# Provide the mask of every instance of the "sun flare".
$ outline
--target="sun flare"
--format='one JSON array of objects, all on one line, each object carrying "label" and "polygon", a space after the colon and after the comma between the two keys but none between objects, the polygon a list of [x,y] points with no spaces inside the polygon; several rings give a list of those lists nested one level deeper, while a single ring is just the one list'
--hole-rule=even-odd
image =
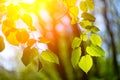
[{"label": "sun flare", "polygon": [[34,3],[35,0],[22,0],[22,2],[29,3],[30,4]]}]

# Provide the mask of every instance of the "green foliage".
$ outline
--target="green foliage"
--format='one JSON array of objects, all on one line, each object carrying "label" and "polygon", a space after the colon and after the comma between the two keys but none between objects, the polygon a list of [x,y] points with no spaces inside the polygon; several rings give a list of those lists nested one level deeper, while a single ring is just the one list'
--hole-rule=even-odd
[{"label": "green foliage", "polygon": [[71,61],[74,68],[76,68],[78,65],[78,61],[79,63],[80,58],[82,51],[81,53],[81,48],[79,47],[75,49],[72,51],[72,56]]},{"label": "green foliage", "polygon": [[[48,38],[40,37],[36,39],[35,37],[31,39],[31,32],[34,31],[38,31],[34,25],[33,27],[33,20],[31,16],[31,12],[32,14],[34,13],[38,18],[39,11],[41,8],[39,4],[37,3],[50,3],[49,0],[36,0],[36,1],[33,6],[29,4],[25,3],[19,3],[19,5],[12,4],[8,4],[8,6],[3,6],[2,7],[4,7],[2,11],[1,6],[1,3],[3,3],[7,0],[0,0],[0,12],[5,12],[6,18],[2,23],[2,31],[5,36],[6,40],[11,44],[15,46],[19,46],[23,45],[27,47],[23,49],[23,54],[21,58],[22,61],[25,66],[27,66],[35,62],[35,69],[37,65],[39,69],[39,64],[37,63],[41,63],[42,67],[47,74],[52,72],[54,73],[54,75],[50,74],[49,77],[50,75],[53,79],[58,80],[58,79],[55,75],[58,72],[54,70],[56,69],[51,68],[51,70],[47,68],[49,67],[47,66],[53,67],[53,65],[54,63],[59,64],[59,58],[60,58],[63,67],[67,66],[67,62],[69,66],[70,65],[68,55],[69,57],[69,53],[67,53],[69,47],[65,40],[63,38],[65,37],[57,34],[55,34],[56,39],[57,37],[61,37],[55,42],[55,45],[56,45],[56,42],[59,42],[55,47],[55,51],[59,53],[59,57],[54,53],[50,50],[44,50],[40,55],[38,51],[39,47],[36,45],[37,46],[33,47],[34,44],[39,43],[49,43],[53,44],[54,43],[54,39],[52,43]],[[71,46],[73,50],[72,52],[71,59],[72,66],[76,69],[78,67],[84,71],[86,73],[88,73],[90,70],[93,64],[92,56],[93,57],[100,57],[105,55],[105,54],[104,50],[100,47],[102,45],[102,41],[101,37],[97,34],[95,33],[99,31],[99,29],[94,24],[94,23],[96,19],[91,13],[91,12],[94,8],[94,4],[93,0],[87,0],[81,1],[79,6],[76,6],[77,0],[59,0],[63,3],[64,3],[65,8],[67,8],[67,13],[69,17],[70,15],[71,21],[71,25],[78,25],[81,30],[80,37],[78,37],[74,36]],[[22,20],[27,26],[27,28],[22,28],[24,29],[18,28],[16,26],[16,21],[18,20]],[[2,36],[0,36],[0,52],[4,50],[5,46]],[[50,11],[50,17],[53,17],[54,11],[58,11],[56,7],[53,7],[55,8],[47,11]],[[71,66],[67,68],[64,69],[66,69],[66,73],[72,75],[73,77],[72,73],[67,72],[68,71],[73,68]],[[53,0],[55,6],[56,6],[56,3],[58,0]],[[79,15],[80,11],[81,8],[82,13],[83,14]],[[52,6],[52,1],[51,4],[49,4],[47,5]],[[46,7],[45,5],[43,6],[42,4],[42,7]],[[56,49],[57,48],[62,48],[60,49]],[[64,57],[65,54],[65,59],[63,59]],[[53,31],[54,34],[54,30],[50,30]],[[43,34],[43,36],[45,35],[47,34]],[[61,11],[60,15],[62,13]],[[43,25],[42,29],[44,27]],[[49,31],[47,30],[46,30],[44,31]],[[66,47],[67,45],[68,47],[68,48]],[[80,16],[81,18],[78,17]],[[61,57],[62,54],[62,59]],[[40,59],[35,59],[38,58]],[[64,60],[67,59],[66,61]]]},{"label": "green foliage", "polygon": [[81,43],[81,39],[79,37],[75,37],[72,43],[72,48],[74,49],[80,46]]},{"label": "green foliage", "polygon": [[92,22],[95,22],[95,17],[92,15],[88,13],[85,12],[81,14],[81,17],[85,19],[86,20],[88,20]]},{"label": "green foliage", "polygon": [[101,37],[97,34],[92,34],[90,37],[90,41],[91,39],[92,44],[96,45],[101,46],[102,42],[102,41]]},{"label": "green foliage", "polygon": [[92,56],[100,57],[105,55],[105,54],[104,50],[100,47],[96,45],[92,44],[86,48],[87,53]]},{"label": "green foliage", "polygon": [[21,59],[24,65],[26,65],[26,66],[34,60],[34,58],[38,56],[38,50],[36,48],[32,48],[32,49],[29,47],[28,47],[23,50],[23,54]]},{"label": "green foliage", "polygon": [[89,55],[84,55],[86,56],[82,56],[79,63],[79,66],[85,73],[89,73],[88,72],[91,68],[93,64],[93,61],[91,56]]},{"label": "green foliage", "polygon": [[43,51],[40,56],[40,58],[41,58],[46,61],[54,63],[59,64],[59,60],[56,54],[55,54],[49,50],[45,50],[47,51]]}]

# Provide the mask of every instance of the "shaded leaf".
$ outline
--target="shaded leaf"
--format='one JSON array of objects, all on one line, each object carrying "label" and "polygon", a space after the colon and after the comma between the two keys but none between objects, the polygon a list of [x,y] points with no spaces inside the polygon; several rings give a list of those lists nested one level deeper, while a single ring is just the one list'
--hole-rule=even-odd
[{"label": "shaded leaf", "polygon": [[91,32],[96,32],[100,31],[99,28],[98,28],[95,26],[94,25],[91,29]]},{"label": "shaded leaf", "polygon": [[83,12],[87,12],[88,10],[87,4],[86,1],[81,1],[80,4],[80,8]]},{"label": "shaded leaf", "polygon": [[97,34],[92,34],[90,37],[90,41],[91,39],[92,44],[96,45],[101,46],[102,42],[102,41],[101,37]]},{"label": "shaded leaf", "polygon": [[24,65],[26,66],[34,60],[38,55],[38,50],[36,48],[32,48],[32,49],[29,47],[28,47],[23,50],[23,54],[21,59]]},{"label": "shaded leaf", "polygon": [[48,50],[44,51],[43,51],[40,56],[43,60],[54,63],[59,64],[59,60],[57,56],[57,55],[52,52]]},{"label": "shaded leaf", "polygon": [[25,29],[21,29],[17,31],[16,35],[16,39],[21,43],[25,43],[29,38],[29,34]]},{"label": "shaded leaf", "polygon": [[36,40],[34,39],[29,39],[27,42],[27,46],[30,47],[35,43],[36,43]]},{"label": "shaded leaf", "polygon": [[5,49],[5,45],[3,37],[0,35],[0,52],[1,52]]},{"label": "shaded leaf", "polygon": [[88,27],[86,26],[91,26],[93,24],[88,20],[82,20],[80,23],[80,25],[84,28]]},{"label": "shaded leaf", "polygon": [[97,26],[91,25],[93,26],[88,26],[84,28],[87,29],[88,32],[93,32],[94,33],[100,31],[99,28],[95,27]]},{"label": "shaded leaf", "polygon": [[104,50],[100,47],[96,45],[91,44],[91,46],[88,46],[86,49],[86,51],[89,55],[99,57],[106,55],[105,54]]},{"label": "shaded leaf", "polygon": [[79,63],[79,66],[85,73],[89,73],[87,72],[92,68],[93,62],[92,57],[89,55],[84,55],[86,56],[82,56]]},{"label": "shaded leaf", "polygon": [[86,20],[88,20],[92,22],[95,22],[95,17],[92,15],[88,13],[85,13],[85,12],[81,14],[81,17],[85,19]]},{"label": "shaded leaf", "polygon": [[81,39],[79,37],[75,37],[72,42],[72,48],[74,49],[80,46],[81,42]]},{"label": "shaded leaf", "polygon": [[71,61],[74,68],[76,68],[80,59],[81,53],[81,48],[79,47],[75,49],[72,51],[72,56]]}]

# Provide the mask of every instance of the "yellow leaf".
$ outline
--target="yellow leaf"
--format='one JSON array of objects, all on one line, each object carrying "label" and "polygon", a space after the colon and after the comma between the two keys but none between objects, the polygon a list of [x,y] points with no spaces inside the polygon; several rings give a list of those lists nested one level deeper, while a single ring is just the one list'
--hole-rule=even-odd
[{"label": "yellow leaf", "polygon": [[18,46],[19,44],[19,43],[16,38],[16,31],[14,32],[10,32],[10,34],[6,37],[8,38],[6,38],[9,43],[13,45]]},{"label": "yellow leaf", "polygon": [[29,33],[24,29],[20,29],[22,30],[18,30],[16,34],[16,39],[21,43],[25,43],[29,38]]},{"label": "yellow leaf", "polygon": [[15,28],[16,26],[15,22],[9,19],[7,19],[3,21],[2,28],[2,32],[3,32],[5,36],[10,35],[8,34],[12,31],[15,31],[17,29]]},{"label": "yellow leaf", "polygon": [[93,0],[86,0],[87,5],[90,10],[92,11],[93,10],[95,5],[94,4]]},{"label": "yellow leaf", "polygon": [[47,38],[43,37],[39,37],[39,42],[43,43],[47,43],[46,44],[50,42],[51,41]]},{"label": "yellow leaf", "polygon": [[19,10],[20,8],[19,7],[12,4],[11,3],[8,7],[7,5],[7,11],[8,9],[7,16],[7,17],[11,19],[12,20],[17,20],[19,17]]},{"label": "yellow leaf", "polygon": [[78,0],[64,0],[64,4],[68,7],[72,7],[76,5],[77,1]]},{"label": "yellow leaf", "polygon": [[8,0],[0,0],[0,3],[3,3],[7,1]]},{"label": "yellow leaf", "polygon": [[29,14],[25,14],[21,17],[22,19],[28,26],[32,26],[32,18]]},{"label": "yellow leaf", "polygon": [[81,1],[80,4],[80,8],[83,12],[87,12],[88,10],[87,4],[86,1]]},{"label": "yellow leaf", "polygon": [[69,14],[72,19],[71,24],[76,24],[78,21],[78,17],[79,11],[77,6],[73,6],[75,7],[71,7],[69,10]]},{"label": "yellow leaf", "polygon": [[0,35],[0,52],[4,50],[5,49],[5,45],[3,37]]}]

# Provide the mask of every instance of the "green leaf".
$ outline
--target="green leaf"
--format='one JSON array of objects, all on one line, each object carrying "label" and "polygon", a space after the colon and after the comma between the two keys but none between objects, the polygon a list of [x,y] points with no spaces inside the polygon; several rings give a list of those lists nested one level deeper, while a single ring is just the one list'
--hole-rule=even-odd
[{"label": "green leaf", "polygon": [[81,14],[81,17],[85,19],[86,20],[88,20],[92,22],[95,22],[95,17],[91,14],[85,12]]},{"label": "green leaf", "polygon": [[91,56],[89,55],[84,55],[86,56],[82,56],[79,63],[79,66],[85,73],[89,73],[88,72],[91,68],[93,64],[93,61]]},{"label": "green leaf", "polygon": [[99,57],[106,55],[105,54],[104,50],[100,47],[96,45],[91,44],[91,46],[88,46],[86,49],[86,51],[89,55]]},{"label": "green leaf", "polygon": [[97,34],[92,34],[90,37],[90,41],[91,39],[92,44],[96,45],[101,46],[102,42],[102,41],[101,37]]},{"label": "green leaf", "polygon": [[87,5],[90,10],[92,11],[93,10],[95,5],[94,4],[93,0],[86,0]]},{"label": "green leaf", "polygon": [[88,37],[86,34],[86,33],[83,32],[80,36],[80,37],[83,41],[87,41]]},{"label": "green leaf", "polygon": [[24,65],[26,66],[32,62],[35,58],[36,57],[38,56],[38,50],[36,48],[32,48],[32,49],[29,47],[28,47],[23,50],[23,54],[21,59]]},{"label": "green leaf", "polygon": [[86,1],[81,1],[80,4],[80,8],[83,12],[87,12],[88,10],[87,4]]},{"label": "green leaf", "polygon": [[88,27],[86,26],[91,26],[93,24],[88,20],[82,20],[80,23],[80,25],[84,28]]},{"label": "green leaf", "polygon": [[92,26],[91,31],[92,32],[96,32],[100,31],[99,28],[95,27],[97,26]]},{"label": "green leaf", "polygon": [[72,42],[72,48],[74,49],[80,46],[81,42],[81,39],[77,37],[75,37]]},{"label": "green leaf", "polygon": [[57,56],[58,55],[56,55],[52,52],[48,50],[44,51],[43,51],[40,56],[43,60],[50,62],[59,64],[59,60]]},{"label": "green leaf", "polygon": [[80,59],[81,53],[81,48],[79,47],[75,49],[72,51],[72,56],[71,61],[74,68],[76,68]]},{"label": "green leaf", "polygon": [[5,49],[5,45],[3,37],[0,35],[0,52],[1,52]]}]

